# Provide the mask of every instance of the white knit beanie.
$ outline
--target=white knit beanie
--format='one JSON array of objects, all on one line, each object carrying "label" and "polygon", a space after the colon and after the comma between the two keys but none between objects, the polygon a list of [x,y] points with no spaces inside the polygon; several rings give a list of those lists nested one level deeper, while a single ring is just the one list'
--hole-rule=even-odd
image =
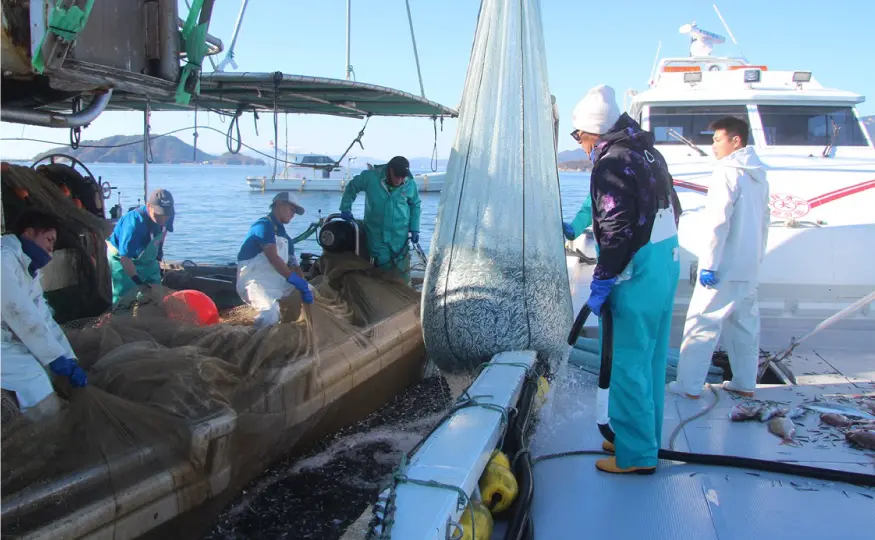
[{"label": "white knit beanie", "polygon": [[614,88],[606,85],[598,85],[589,90],[582,100],[577,104],[572,114],[572,124],[575,129],[589,133],[599,135],[607,133],[620,117],[620,112],[616,101]]}]

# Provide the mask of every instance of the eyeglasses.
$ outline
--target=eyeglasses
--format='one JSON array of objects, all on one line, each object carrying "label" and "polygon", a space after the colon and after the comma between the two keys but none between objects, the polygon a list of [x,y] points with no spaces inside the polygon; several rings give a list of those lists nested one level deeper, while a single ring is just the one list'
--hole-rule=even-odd
[{"label": "eyeglasses", "polygon": [[581,138],[582,132],[579,130],[575,130],[570,133],[570,134],[575,141],[579,143]]}]

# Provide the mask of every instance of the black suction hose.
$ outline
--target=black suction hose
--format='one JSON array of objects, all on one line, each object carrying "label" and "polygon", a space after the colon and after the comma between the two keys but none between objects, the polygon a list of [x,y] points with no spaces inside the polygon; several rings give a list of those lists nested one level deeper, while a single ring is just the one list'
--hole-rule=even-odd
[{"label": "black suction hose", "polygon": [[509,525],[504,536],[505,540],[525,540],[531,537],[532,528],[530,514],[531,503],[534,495],[534,480],[531,456],[525,444],[525,438],[531,418],[534,400],[538,390],[538,374],[533,372],[527,379],[523,387],[518,407],[508,434],[505,449],[513,458],[512,468],[518,484],[518,495],[510,509]]},{"label": "black suction hose", "polygon": [[[867,486],[875,486],[875,475],[843,471],[790,463],[742,457],[692,453],[661,449],[657,452],[659,459],[704,465],[739,468],[818,479],[833,482],[839,482]],[[607,302],[602,306],[601,323],[601,359],[598,389],[597,421],[600,432],[605,439],[613,443],[616,435],[610,426],[607,414],[607,397],[610,385],[610,379],[613,357],[613,322],[610,307]],[[574,346],[584,325],[592,310],[585,304],[578,314],[568,338],[568,344]],[[602,415],[602,405],[605,411]]]}]

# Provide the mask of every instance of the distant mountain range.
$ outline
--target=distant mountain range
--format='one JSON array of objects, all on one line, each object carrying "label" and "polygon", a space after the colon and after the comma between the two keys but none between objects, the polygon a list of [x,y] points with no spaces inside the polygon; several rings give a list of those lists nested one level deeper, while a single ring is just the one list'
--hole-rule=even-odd
[{"label": "distant mountain range", "polygon": [[[39,154],[33,158],[35,161],[49,154],[58,153],[68,154],[86,163],[143,163],[144,149],[139,135],[129,136],[116,135],[95,141],[83,141],[78,149],[74,150],[68,147],[58,147]],[[225,165],[266,165],[265,160],[241,154],[232,154],[228,153],[218,156],[199,150],[195,153],[194,147],[173,136],[164,136],[151,140],[151,163],[162,164],[188,163],[192,162]]]}]

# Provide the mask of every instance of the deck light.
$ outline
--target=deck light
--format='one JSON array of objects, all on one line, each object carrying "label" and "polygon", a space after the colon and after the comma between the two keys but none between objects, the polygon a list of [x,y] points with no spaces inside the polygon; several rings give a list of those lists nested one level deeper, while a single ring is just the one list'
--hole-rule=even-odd
[{"label": "deck light", "polygon": [[807,83],[811,81],[812,73],[804,71],[794,71],[792,75],[792,81],[795,83]]},{"label": "deck light", "polygon": [[744,70],[744,83],[756,83],[760,82],[761,78],[761,71],[757,69],[753,70]]},{"label": "deck light", "polygon": [[697,72],[690,72],[684,73],[684,82],[691,84],[701,82],[703,75],[701,71]]}]

